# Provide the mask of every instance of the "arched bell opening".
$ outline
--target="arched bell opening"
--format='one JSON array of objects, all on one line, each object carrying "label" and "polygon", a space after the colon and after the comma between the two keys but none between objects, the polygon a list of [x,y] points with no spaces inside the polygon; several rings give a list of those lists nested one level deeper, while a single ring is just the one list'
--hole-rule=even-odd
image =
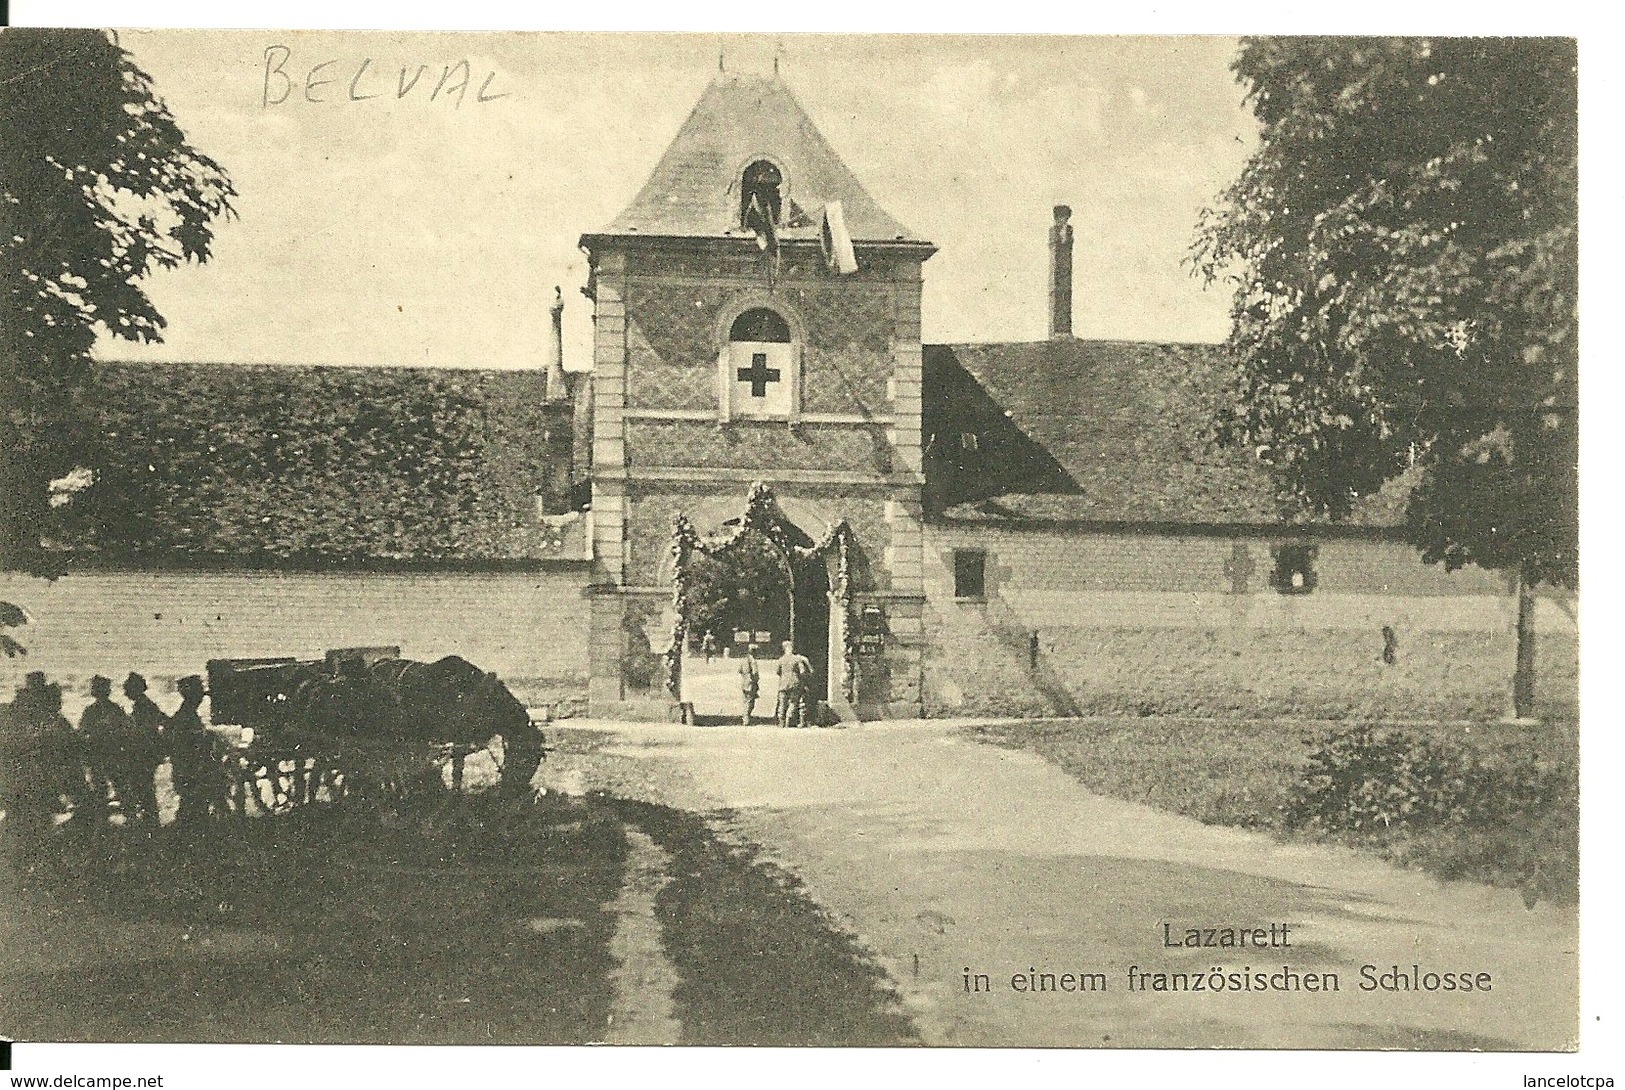
[{"label": "arched bell opening", "polygon": [[756,226],[758,219],[768,224],[777,225],[781,220],[784,197],[784,173],[777,163],[765,158],[752,161],[741,174],[739,226],[748,230]]}]

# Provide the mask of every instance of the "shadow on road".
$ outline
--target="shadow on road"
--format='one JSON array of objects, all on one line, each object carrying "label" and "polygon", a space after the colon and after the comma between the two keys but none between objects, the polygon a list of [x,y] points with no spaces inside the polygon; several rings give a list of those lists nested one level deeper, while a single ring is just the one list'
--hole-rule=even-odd
[{"label": "shadow on road", "polygon": [[0,1031],[10,1038],[51,1041],[462,1044],[568,1044],[613,1040],[612,1013],[639,1007],[616,951],[629,878],[628,841],[657,844],[666,875],[638,876],[655,895],[647,955],[676,969],[664,989],[683,1044],[896,1044],[915,1040],[880,972],[783,874],[718,841],[698,815],[595,793],[518,804],[491,796],[461,796],[421,814],[388,816],[349,807],[309,807],[270,819],[221,823],[201,830],[112,831],[100,836],[58,836],[33,851],[2,834],[7,874],[0,881]]}]

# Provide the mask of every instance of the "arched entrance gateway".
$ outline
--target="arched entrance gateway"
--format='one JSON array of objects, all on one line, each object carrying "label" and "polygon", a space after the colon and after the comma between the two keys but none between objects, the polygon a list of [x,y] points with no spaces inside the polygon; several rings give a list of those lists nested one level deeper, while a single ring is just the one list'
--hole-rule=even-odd
[{"label": "arched entrance gateway", "polygon": [[665,659],[668,689],[691,721],[702,723],[738,722],[741,712],[739,664],[746,655],[756,658],[762,679],[757,717],[770,722],[777,694],[774,664],[786,639],[813,665],[811,691],[815,720],[854,719],[858,687],[852,589],[852,532],[844,520],[833,525],[816,541],[783,514],[770,488],[760,482],[751,488],[742,517],[729,521],[717,534],[702,536],[685,514],[674,518],[672,543],[674,625]]}]

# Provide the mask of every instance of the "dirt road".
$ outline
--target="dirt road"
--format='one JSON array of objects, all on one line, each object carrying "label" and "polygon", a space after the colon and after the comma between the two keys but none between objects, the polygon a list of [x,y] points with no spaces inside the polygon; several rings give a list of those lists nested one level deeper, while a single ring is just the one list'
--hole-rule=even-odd
[{"label": "dirt road", "polygon": [[[838,731],[561,722],[545,777],[688,807],[726,808],[733,834],[756,843],[868,948],[893,980],[925,1043],[966,1045],[1560,1049],[1572,1046],[1577,1030],[1577,922],[1574,910],[1542,904],[1527,910],[1515,892],[1439,882],[1342,849],[1278,843],[1266,835],[1221,828],[1091,793],[1038,757],[975,743],[939,722],[868,724]],[[1194,927],[1198,942],[1246,942],[1248,946],[1172,946]],[[1432,981],[1440,990],[1392,990]]]}]

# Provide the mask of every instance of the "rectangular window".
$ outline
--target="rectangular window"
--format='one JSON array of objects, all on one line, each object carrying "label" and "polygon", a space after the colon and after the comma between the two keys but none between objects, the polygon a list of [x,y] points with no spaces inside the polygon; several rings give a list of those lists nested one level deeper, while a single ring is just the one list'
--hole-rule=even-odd
[{"label": "rectangular window", "polygon": [[985,579],[986,553],[981,550],[955,550],[953,554],[955,597],[959,599],[985,599]]}]

